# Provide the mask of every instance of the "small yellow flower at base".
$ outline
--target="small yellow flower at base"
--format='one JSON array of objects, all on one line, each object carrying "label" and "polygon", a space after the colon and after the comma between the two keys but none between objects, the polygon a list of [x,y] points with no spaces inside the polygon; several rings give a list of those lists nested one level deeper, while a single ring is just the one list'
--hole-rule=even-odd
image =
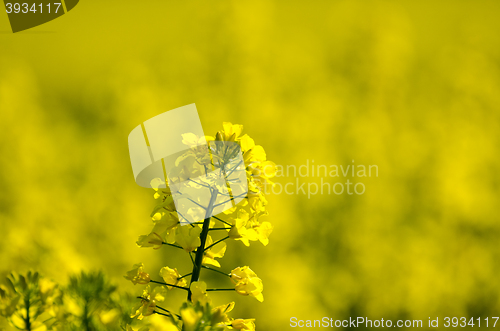
[{"label": "small yellow flower at base", "polygon": [[206,291],[207,286],[205,282],[201,281],[197,281],[199,282],[193,282],[190,287],[191,291],[191,300],[194,305],[196,302],[200,302],[200,304],[204,306],[207,303],[211,304],[211,300]]},{"label": "small yellow flower at base", "polygon": [[202,230],[199,226],[192,227],[189,225],[185,225],[177,228],[176,241],[179,245],[183,247],[183,249],[189,252],[193,251],[201,245],[201,242],[199,237]]},{"label": "small yellow flower at base", "polygon": [[148,284],[150,281],[150,275],[147,273],[143,271],[144,267],[143,263],[138,263],[140,264],[134,264],[132,270],[128,271],[124,278],[130,280],[134,285],[139,284]]},{"label": "small yellow flower at base", "polygon": [[233,329],[242,330],[247,330],[254,331],[255,329],[255,322],[254,324],[255,319],[236,319],[232,321],[231,326]]},{"label": "small yellow flower at base", "polygon": [[153,232],[148,235],[141,235],[136,243],[138,246],[144,248],[149,247],[153,247],[153,249],[158,249],[162,247],[163,243],[163,238],[158,234],[154,232]]},{"label": "small yellow flower at base", "polygon": [[167,286],[168,289],[172,289],[172,286],[167,285],[169,284],[183,287],[188,285],[186,281],[184,278],[180,279],[179,278],[181,277],[179,273],[176,268],[172,269],[168,267],[162,267],[160,271],[160,277],[162,277]]},{"label": "small yellow flower at base", "polygon": [[236,304],[232,301],[231,303],[219,306],[212,309],[212,312],[211,325],[217,325],[221,323],[226,323],[230,321],[229,316],[228,318],[227,313],[231,312]]},{"label": "small yellow flower at base", "polygon": [[186,331],[192,331],[196,330],[197,325],[203,314],[201,311],[197,313],[193,307],[188,307],[186,308],[181,310],[180,313],[183,324],[183,330]]},{"label": "small yellow flower at base", "polygon": [[156,304],[157,303],[143,300],[139,304],[132,309],[132,313],[130,317],[132,318],[136,318],[141,321],[144,317],[152,315],[154,313],[156,306]]},{"label": "small yellow flower at base", "polygon": [[133,309],[133,314],[131,314],[131,318],[137,317],[137,319],[141,320],[145,317],[153,314],[156,307],[156,303],[164,301],[167,290],[163,286],[159,286],[155,287],[151,292],[149,284],[143,292],[141,303],[140,303],[135,307]]}]

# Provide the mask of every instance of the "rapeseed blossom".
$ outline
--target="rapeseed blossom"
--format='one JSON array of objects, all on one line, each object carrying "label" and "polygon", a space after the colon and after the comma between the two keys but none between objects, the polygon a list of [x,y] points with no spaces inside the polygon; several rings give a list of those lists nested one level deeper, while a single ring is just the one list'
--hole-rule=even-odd
[{"label": "rapeseed blossom", "polygon": [[[228,248],[227,240],[241,241],[245,246],[257,241],[266,246],[269,242],[269,237],[273,230],[272,223],[260,219],[268,215],[267,208],[268,202],[264,194],[266,185],[273,185],[272,179],[276,174],[276,165],[267,159],[266,151],[242,130],[244,126],[225,122],[222,130],[216,133],[215,138],[210,136],[197,136],[192,133],[182,134],[182,141],[187,147],[186,151],[178,157],[173,168],[165,172],[171,184],[181,183],[192,191],[183,197],[194,203],[192,207],[177,211],[173,193],[183,195],[180,191],[173,192],[163,179],[157,178],[150,181],[157,203],[151,214],[153,228],[149,234],[140,236],[137,242],[137,246],[157,249],[168,246],[187,252],[193,265],[193,272],[182,275],[177,269],[166,266],[159,271],[160,280],[153,280],[143,269],[143,264],[137,264],[125,276],[135,284],[157,284],[153,289],[148,285],[141,298],[141,303],[136,307],[132,316],[140,319],[155,313],[169,318],[171,323],[187,331],[212,330],[255,330],[255,319],[229,318],[228,313],[234,309],[234,302],[214,308],[208,292],[233,291],[240,295],[253,297],[263,302],[263,282],[249,266],[238,267],[227,273],[214,268],[223,268],[220,261]],[[187,290],[188,300],[176,314],[157,304],[164,301],[166,290]],[[206,272],[216,272],[228,278],[235,287],[221,288],[210,288],[199,278],[202,270]],[[212,216],[215,207],[222,205],[238,198],[238,202]],[[199,190],[211,194],[210,203],[191,194]],[[203,220],[198,222],[186,222],[186,216],[193,220]],[[230,177],[235,171],[239,172],[243,176]],[[171,186],[178,190],[179,185]]]}]

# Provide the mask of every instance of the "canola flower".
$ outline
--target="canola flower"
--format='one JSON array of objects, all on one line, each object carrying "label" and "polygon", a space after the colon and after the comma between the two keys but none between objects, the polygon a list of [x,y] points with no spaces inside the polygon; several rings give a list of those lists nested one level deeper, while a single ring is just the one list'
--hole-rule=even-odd
[{"label": "canola flower", "polygon": [[[135,284],[148,284],[131,316],[138,319],[155,314],[164,315],[169,323],[184,331],[211,330],[255,330],[255,319],[232,319],[228,315],[234,308],[234,302],[213,308],[209,292],[232,291],[239,295],[252,297],[263,302],[263,282],[248,266],[238,267],[227,273],[217,269],[223,267],[221,262],[228,247],[228,241],[240,242],[246,246],[258,241],[266,247],[273,229],[272,223],[262,220],[268,213],[266,209],[268,203],[263,193],[266,185],[273,185],[272,179],[276,174],[276,165],[268,160],[264,148],[243,132],[243,126],[226,122],[215,136],[199,137],[191,133],[182,134],[183,142],[186,146],[186,152],[177,158],[175,165],[168,173],[169,184],[158,178],[151,181],[157,203],[151,214],[153,227],[150,233],[139,237],[137,243],[138,247],[158,249],[164,246],[171,246],[187,254],[193,265],[192,272],[181,275],[176,268],[165,266],[159,272],[159,280],[153,280],[141,264],[137,264],[124,276]],[[173,194],[183,194],[177,189],[180,182],[195,190],[208,190],[211,200],[207,203],[190,194],[184,197],[200,208],[189,208],[185,215],[176,209]],[[182,290],[187,292],[187,299],[176,314],[161,306],[171,290]],[[233,286],[224,288],[210,288],[200,278],[202,269],[226,277]],[[187,218],[202,220],[197,222],[186,222]],[[235,179],[234,174],[244,174]]]}]

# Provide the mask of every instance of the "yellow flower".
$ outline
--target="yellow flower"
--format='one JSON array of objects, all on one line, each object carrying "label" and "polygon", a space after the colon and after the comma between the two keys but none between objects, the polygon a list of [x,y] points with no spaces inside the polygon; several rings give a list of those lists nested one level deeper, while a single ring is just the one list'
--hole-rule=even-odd
[{"label": "yellow flower", "polygon": [[193,133],[186,133],[181,135],[183,139],[182,142],[184,144],[188,146],[196,146],[200,144],[204,144],[205,142],[204,137],[200,137]]},{"label": "yellow flower", "polygon": [[229,316],[228,318],[227,313],[231,312],[236,304],[232,301],[231,303],[219,306],[212,309],[212,316],[211,323],[212,325],[216,325],[222,323],[226,323],[230,321]]},{"label": "yellow flower", "polygon": [[154,198],[156,199],[160,199],[160,197],[162,202],[167,195],[171,195],[171,192],[168,186],[164,188],[160,189],[159,187],[166,184],[165,183],[165,182],[159,178],[154,178],[150,183],[151,187],[155,190]]},{"label": "yellow flower", "polygon": [[154,214],[152,218],[154,225],[152,231],[160,235],[160,237],[164,238],[167,243],[175,243],[175,231],[179,223],[178,216],[175,211],[167,211],[165,212],[158,212]]},{"label": "yellow flower", "polygon": [[183,139],[182,143],[186,145],[191,147],[191,150],[184,155],[194,154],[198,163],[201,164],[208,164],[211,162],[208,147],[208,142],[214,140],[214,137],[208,136],[200,137],[192,133],[181,134]]},{"label": "yellow flower", "polygon": [[[220,263],[214,258],[221,258],[223,257],[226,250],[226,243],[224,242],[220,242],[214,246],[209,249],[204,251],[204,255],[203,257],[202,264],[207,265],[212,265],[218,267],[220,267]],[[206,247],[208,247],[213,244],[213,240],[209,234],[207,237],[206,243]]]},{"label": "yellow flower", "polygon": [[231,322],[231,327],[232,325],[233,329],[242,330],[249,330],[254,331],[255,329],[255,322],[254,324],[255,319],[236,319]]},{"label": "yellow flower", "polygon": [[199,321],[203,315],[202,311],[197,312],[193,307],[189,306],[180,311],[181,318],[183,322],[183,330],[186,331],[195,331]]},{"label": "yellow flower", "polygon": [[263,285],[262,281],[248,266],[244,266],[233,269],[230,274],[230,278],[232,282],[236,284],[235,288],[236,292],[242,295],[255,297],[258,301],[263,302],[263,296],[261,292],[263,291]]},{"label": "yellow flower", "polygon": [[162,247],[163,241],[162,237],[158,234],[154,232],[153,232],[148,235],[141,235],[136,243],[139,247],[144,247],[142,248],[149,247],[153,247],[154,249],[158,249]]},{"label": "yellow flower", "polygon": [[250,165],[254,162],[261,162],[266,160],[267,156],[263,147],[259,145],[255,145],[255,146],[248,150],[243,153],[243,158],[245,165],[249,166]]},{"label": "yellow flower", "polygon": [[261,292],[263,291],[263,284],[261,279],[257,277],[252,277],[254,278],[247,278],[239,282],[235,287],[236,292],[242,295],[247,296],[251,296],[255,297],[258,301],[262,302],[264,300]]},{"label": "yellow flower", "polygon": [[271,233],[273,229],[273,226],[268,222],[263,222],[258,225],[253,227],[253,228],[256,232],[258,237],[258,240],[265,246],[269,243],[269,239],[268,238]]},{"label": "yellow flower", "polygon": [[120,311],[117,309],[110,309],[112,310],[107,310],[100,312],[99,317],[101,323],[108,327],[110,327],[117,326],[120,316]]},{"label": "yellow flower", "polygon": [[177,228],[176,241],[185,250],[188,252],[191,252],[201,245],[201,242],[199,237],[202,230],[199,226],[192,227],[189,225],[185,225]]},{"label": "yellow flower", "polygon": [[[182,287],[187,286],[187,282],[184,278],[180,279],[180,275],[176,268],[172,269],[168,267],[162,267],[160,271],[160,277],[162,277],[165,283]],[[168,289],[172,289],[172,286],[167,285]]]},{"label": "yellow flower", "polygon": [[191,299],[193,303],[200,302],[203,306],[207,303],[211,304],[211,300],[208,295],[206,291],[207,285],[206,287],[206,283],[202,281],[197,281],[199,282],[192,282],[191,287],[190,287],[192,295],[191,294]]},{"label": "yellow flower", "polygon": [[258,215],[267,214],[265,206],[267,205],[267,200],[264,195],[259,189],[255,189],[255,190],[250,186],[249,185],[248,200],[252,212]]},{"label": "yellow flower", "polygon": [[247,278],[257,277],[256,273],[247,266],[243,266],[245,267],[238,267],[232,270],[230,274],[230,278],[233,283],[237,284],[241,281]]},{"label": "yellow flower", "polygon": [[253,139],[246,134],[245,134],[239,140],[242,152],[244,153],[249,150],[251,150],[254,146],[255,148],[255,143]]},{"label": "yellow flower", "polygon": [[223,130],[218,132],[217,131],[216,138],[217,140],[224,141],[234,141],[238,140],[241,133],[243,129],[242,125],[233,124],[229,122],[224,122],[223,125]]},{"label": "yellow flower", "polygon": [[149,284],[143,292],[142,299],[138,306],[133,308],[133,314],[131,314],[131,318],[137,317],[137,319],[142,320],[146,316],[152,315],[154,313],[157,303],[164,301],[167,290],[162,286],[157,286],[151,291]]},{"label": "yellow flower", "polygon": [[[196,178],[204,174],[205,172],[203,165],[198,162],[196,154],[188,151],[177,158],[175,162],[175,167],[170,170],[169,176],[169,180],[173,180],[175,182],[181,182],[192,178]],[[208,155],[208,153],[205,154]]]},{"label": "yellow flower", "polygon": [[5,317],[9,317],[15,313],[17,309],[17,305],[19,302],[21,298],[22,297],[18,294],[11,293],[5,286],[1,285],[0,286],[0,315],[4,316]]},{"label": "yellow flower", "polygon": [[133,264],[133,269],[127,272],[127,273],[124,277],[129,280],[135,285],[136,284],[146,284],[150,282],[150,275],[147,273],[143,271],[144,266],[142,262],[138,264]]},{"label": "yellow flower", "polygon": [[264,190],[266,184],[270,184],[274,186],[274,183],[270,179],[276,175],[276,166],[273,162],[269,161],[258,161],[250,164],[247,168],[247,173],[250,177],[256,184],[260,190]]},{"label": "yellow flower", "polygon": [[237,218],[232,220],[233,225],[227,235],[232,239],[239,240],[243,242],[247,246],[249,246],[249,240],[253,241],[258,240],[257,233],[252,229],[247,228],[247,224],[249,220],[249,216],[248,212],[243,209],[239,209]]}]

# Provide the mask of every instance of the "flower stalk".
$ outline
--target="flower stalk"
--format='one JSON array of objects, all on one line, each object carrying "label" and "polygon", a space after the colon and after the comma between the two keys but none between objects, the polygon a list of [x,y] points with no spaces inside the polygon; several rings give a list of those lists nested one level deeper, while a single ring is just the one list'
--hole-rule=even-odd
[{"label": "flower stalk", "polygon": [[[209,231],[211,215],[213,211],[214,205],[217,198],[218,193],[217,189],[213,188],[212,192],[208,207],[207,207],[204,221],[201,234],[200,235],[200,241],[201,243],[199,247],[196,251],[191,278],[190,284],[199,280],[202,264],[203,259],[204,249]],[[189,286],[188,293],[188,301],[191,301],[192,293]]]}]

